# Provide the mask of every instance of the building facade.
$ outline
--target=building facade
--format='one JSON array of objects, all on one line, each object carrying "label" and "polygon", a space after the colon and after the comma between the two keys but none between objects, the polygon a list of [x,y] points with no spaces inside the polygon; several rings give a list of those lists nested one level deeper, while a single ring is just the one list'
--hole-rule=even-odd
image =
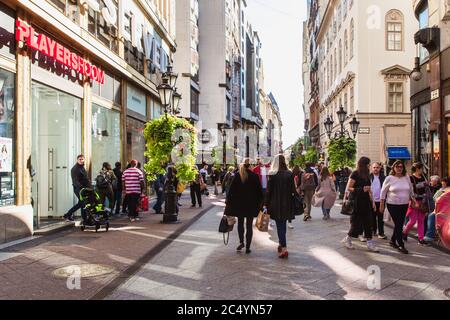
[{"label": "building facade", "polygon": [[2,125],[3,159],[0,177],[2,186],[0,197],[0,242],[6,242],[32,234],[45,227],[62,221],[62,217],[75,202],[70,172],[78,154],[85,154],[86,167],[93,181],[104,162],[121,162],[124,166],[132,159],[145,163],[143,130],[147,121],[163,113],[156,88],[168,64],[172,61],[175,48],[175,0],[107,0],[95,1],[23,0],[17,1],[5,0],[0,3],[0,28],[2,43],[0,47],[0,100],[2,111]]},{"label": "building facade", "polygon": [[[412,36],[418,46],[417,63],[414,69],[411,82],[411,101],[414,160],[424,163],[427,176],[436,175],[443,177],[450,175],[450,155],[449,151],[450,143],[450,39],[448,35],[450,31],[449,23],[450,19],[450,3],[446,1],[429,0],[425,1],[414,0],[412,4],[415,12],[415,30],[416,34]],[[415,75],[418,70],[418,76]]]},{"label": "building facade", "polygon": [[329,0],[320,25],[316,39],[318,47],[318,74],[320,143],[325,154],[329,140],[324,127],[325,120],[330,116],[334,122],[333,134],[341,128],[336,114],[341,106],[348,113],[344,126],[351,134],[349,123],[354,114],[360,122],[359,132],[356,137],[357,147],[357,157],[366,156],[372,160],[387,164],[394,158],[410,159],[411,147],[411,114],[408,98],[410,90],[409,75],[411,71],[408,67],[414,56],[415,46],[411,38],[414,32],[414,15],[411,4],[405,1],[395,1],[381,0],[374,2],[347,0]]}]

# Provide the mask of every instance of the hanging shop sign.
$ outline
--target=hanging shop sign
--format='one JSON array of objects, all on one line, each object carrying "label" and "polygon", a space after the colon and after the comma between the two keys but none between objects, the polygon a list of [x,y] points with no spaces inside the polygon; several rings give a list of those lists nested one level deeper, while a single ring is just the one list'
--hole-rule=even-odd
[{"label": "hanging shop sign", "polygon": [[34,28],[23,21],[18,19],[16,22],[16,41],[27,44],[30,48],[38,51],[45,55],[50,57],[62,64],[101,84],[104,84],[105,78],[105,72],[95,65],[84,59],[49,37],[43,34],[39,34],[35,32]]}]

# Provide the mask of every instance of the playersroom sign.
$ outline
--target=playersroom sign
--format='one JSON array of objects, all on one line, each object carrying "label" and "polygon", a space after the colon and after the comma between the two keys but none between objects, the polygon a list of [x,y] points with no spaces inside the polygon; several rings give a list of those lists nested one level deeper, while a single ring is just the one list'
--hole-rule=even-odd
[{"label": "playersroom sign", "polygon": [[16,41],[24,43],[29,47],[42,53],[54,59],[58,62],[101,84],[104,84],[105,78],[105,72],[95,65],[84,59],[49,37],[43,34],[39,34],[35,32],[34,28],[29,25],[25,22],[21,20],[16,20]]}]

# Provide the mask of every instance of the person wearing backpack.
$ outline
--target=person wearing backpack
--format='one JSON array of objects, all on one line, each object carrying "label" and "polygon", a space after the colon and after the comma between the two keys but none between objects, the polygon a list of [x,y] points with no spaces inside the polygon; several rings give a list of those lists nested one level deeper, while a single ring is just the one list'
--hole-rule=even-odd
[{"label": "person wearing backpack", "polygon": [[306,165],[305,170],[301,177],[300,190],[304,196],[304,201],[306,206],[305,210],[304,219],[305,222],[311,219],[311,215],[312,199],[316,189],[318,185],[318,178],[313,164],[309,162]]},{"label": "person wearing backpack", "polygon": [[108,208],[104,209],[111,214],[113,211],[115,202],[114,201],[114,193],[113,191],[114,187],[117,188],[117,179],[113,171],[111,166],[108,162],[104,162],[100,171],[96,178],[96,190],[100,197],[101,204],[104,204],[107,197],[108,199]]}]

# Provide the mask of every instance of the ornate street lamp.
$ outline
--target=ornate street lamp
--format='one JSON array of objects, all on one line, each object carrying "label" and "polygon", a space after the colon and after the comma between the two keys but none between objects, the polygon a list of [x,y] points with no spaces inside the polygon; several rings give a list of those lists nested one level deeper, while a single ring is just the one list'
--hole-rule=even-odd
[{"label": "ornate street lamp", "polygon": [[173,72],[173,66],[169,64],[166,71],[163,75],[163,78],[167,78],[168,80],[168,84],[173,88],[175,88],[176,82],[177,82],[178,74]]},{"label": "ornate street lamp", "polygon": [[355,139],[357,135],[359,129],[360,121],[359,122],[356,118],[356,116],[354,116],[352,121],[350,123],[351,129],[354,136]]},{"label": "ornate street lamp", "polygon": [[173,88],[169,85],[168,80],[167,78],[163,78],[162,82],[157,88],[160,98],[162,104],[164,108],[166,114],[167,114],[169,110],[168,110],[171,103],[172,94],[173,92]]},{"label": "ornate street lamp", "polygon": [[327,118],[324,124],[326,132],[329,138],[331,138],[332,131],[334,122],[333,121],[328,115]]},{"label": "ornate street lamp", "polygon": [[341,105],[339,111],[337,111],[338,119],[339,122],[341,126],[342,128],[346,119],[347,113],[343,108]]},{"label": "ornate street lamp", "polygon": [[175,88],[173,93],[172,96],[172,110],[174,114],[180,114],[181,112],[181,110],[179,108],[179,104],[182,98],[181,93],[180,95],[177,91],[177,88]]}]

